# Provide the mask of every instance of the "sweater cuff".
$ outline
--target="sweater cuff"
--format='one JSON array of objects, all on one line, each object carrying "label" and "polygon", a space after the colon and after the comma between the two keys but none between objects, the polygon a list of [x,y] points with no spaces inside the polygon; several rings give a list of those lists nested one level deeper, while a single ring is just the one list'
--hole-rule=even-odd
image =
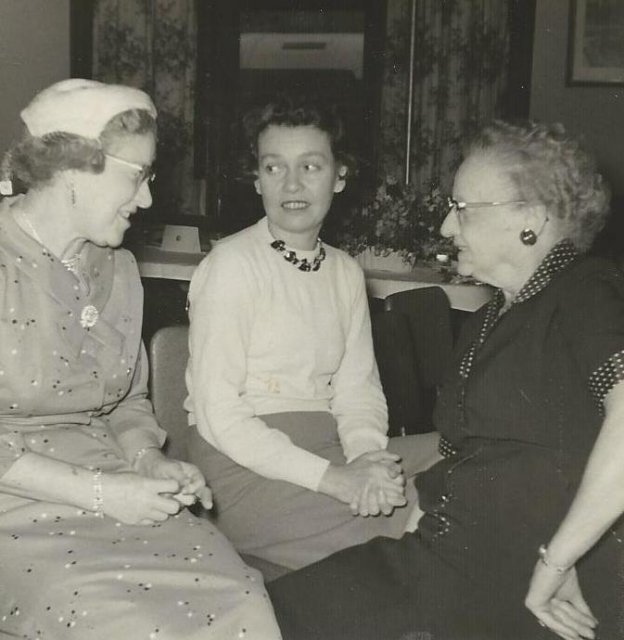
[{"label": "sweater cuff", "polygon": [[313,491],[318,491],[321,480],[330,464],[328,460],[306,450],[292,447],[286,464],[283,461],[285,457],[281,456],[282,464],[276,464],[275,459],[267,461],[263,464],[253,464],[249,461],[237,460],[239,464],[264,477],[271,479],[289,482]]},{"label": "sweater cuff", "polygon": [[354,434],[344,440],[343,445],[343,450],[348,464],[361,455],[369,452],[383,450],[387,448],[388,437],[380,433],[376,430],[370,432]]},{"label": "sweater cuff", "polygon": [[315,471],[314,476],[310,478],[310,484],[308,488],[318,493],[318,488],[325,473],[330,465],[330,461],[322,460]]}]

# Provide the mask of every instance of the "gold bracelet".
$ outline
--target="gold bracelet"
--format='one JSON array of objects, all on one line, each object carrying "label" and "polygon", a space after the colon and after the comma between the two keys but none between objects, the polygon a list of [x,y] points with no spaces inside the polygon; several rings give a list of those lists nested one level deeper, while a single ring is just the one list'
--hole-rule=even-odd
[{"label": "gold bracelet", "polygon": [[96,468],[93,473],[92,479],[93,489],[93,507],[92,509],[96,517],[102,518],[104,517],[103,506],[103,491],[101,475],[102,477],[102,469]]},{"label": "gold bracelet", "polygon": [[542,544],[538,549],[539,558],[542,564],[547,567],[559,574],[565,574],[571,569],[573,565],[565,566],[555,564],[550,561],[547,556],[548,552],[546,545]]}]

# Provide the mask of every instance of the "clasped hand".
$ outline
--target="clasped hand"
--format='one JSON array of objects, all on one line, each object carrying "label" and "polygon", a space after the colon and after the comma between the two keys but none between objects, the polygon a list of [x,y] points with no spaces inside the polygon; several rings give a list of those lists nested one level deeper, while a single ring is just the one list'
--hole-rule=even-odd
[{"label": "clasped hand", "polygon": [[400,507],[406,505],[405,492],[405,481],[399,461],[400,457],[385,450],[365,453],[349,463],[342,466],[330,465],[321,482],[319,489],[343,502],[348,504],[353,514],[363,516],[390,515],[396,507]]},{"label": "clasped hand", "polygon": [[525,600],[525,605],[536,617],[540,625],[548,628],[565,640],[582,640],[595,638],[595,629],[597,622],[583,596],[580,587],[575,567],[562,574],[556,572],[551,568],[538,561],[535,568],[528,593]]},{"label": "clasped hand", "polygon": [[106,514],[126,524],[142,524],[147,525],[164,521],[183,507],[192,505],[199,500],[206,510],[212,508],[212,495],[210,489],[206,486],[204,477],[196,466],[185,462],[169,459],[157,449],[150,449],[137,464],[134,473],[104,474],[102,478],[103,496],[103,509]]}]

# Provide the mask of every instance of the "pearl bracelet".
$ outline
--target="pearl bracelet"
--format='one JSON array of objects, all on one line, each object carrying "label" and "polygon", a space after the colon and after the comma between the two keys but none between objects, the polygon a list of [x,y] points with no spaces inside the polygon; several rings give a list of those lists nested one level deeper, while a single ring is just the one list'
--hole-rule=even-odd
[{"label": "pearl bracelet", "polygon": [[98,468],[94,470],[92,478],[93,488],[93,511],[96,517],[102,518],[104,517],[103,506],[103,490],[101,477],[102,475],[102,470]]},{"label": "pearl bracelet", "polygon": [[134,456],[132,460],[132,467],[151,449],[158,449],[160,448],[154,445],[150,446],[144,447],[137,451]]},{"label": "pearl bracelet", "polygon": [[564,574],[568,572],[572,567],[572,565],[567,566],[557,565],[551,562],[550,561],[547,556],[548,552],[546,545],[542,544],[538,549],[538,553],[541,563],[545,566],[551,569],[559,574]]}]

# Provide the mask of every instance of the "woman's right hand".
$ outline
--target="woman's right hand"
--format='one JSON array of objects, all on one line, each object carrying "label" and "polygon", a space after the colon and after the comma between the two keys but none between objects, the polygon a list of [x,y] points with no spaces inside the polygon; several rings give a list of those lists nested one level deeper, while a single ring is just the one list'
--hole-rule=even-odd
[{"label": "woman's right hand", "polygon": [[574,640],[593,639],[596,635],[594,630],[598,622],[594,616],[583,596],[575,567],[572,567],[564,573],[557,572],[542,561],[538,561],[535,566],[528,593],[525,600],[525,605],[535,616],[540,625],[545,626],[565,640]]},{"label": "woman's right hand", "polygon": [[180,502],[173,497],[181,490],[180,483],[173,479],[156,479],[140,476],[134,473],[105,473],[101,475],[102,489],[102,506],[104,514],[125,524],[138,525],[148,525],[164,521],[179,511],[181,507]]},{"label": "woman's right hand", "polygon": [[399,456],[385,451],[376,451],[363,454],[346,465],[330,465],[321,480],[318,490],[345,503],[349,504],[354,515],[376,515],[381,512],[388,515],[397,506],[405,506],[404,487],[405,482],[399,462]]}]

